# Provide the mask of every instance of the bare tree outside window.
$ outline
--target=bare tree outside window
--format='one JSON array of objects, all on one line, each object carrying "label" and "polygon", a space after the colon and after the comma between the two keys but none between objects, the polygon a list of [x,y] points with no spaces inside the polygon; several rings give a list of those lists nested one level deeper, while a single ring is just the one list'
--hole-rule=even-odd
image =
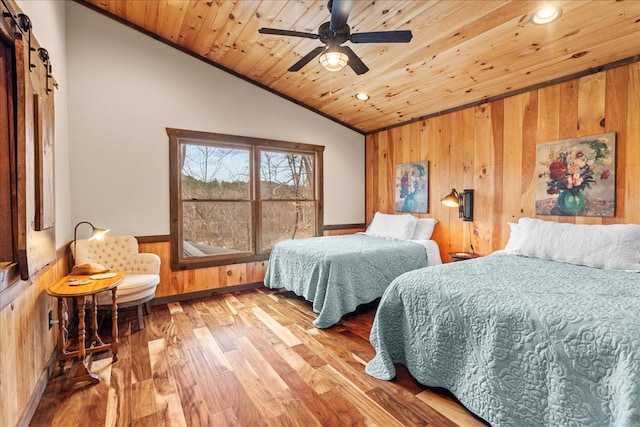
[{"label": "bare tree outside window", "polygon": [[263,230],[262,240],[264,248],[269,250],[280,240],[312,237],[314,220],[312,204],[306,202],[313,201],[314,188],[313,169],[313,156],[302,154],[295,154],[267,151],[261,151],[261,198],[267,202],[263,202],[262,223],[270,225]]},{"label": "bare tree outside window", "polygon": [[182,146],[182,197],[183,201],[182,222],[184,253],[189,256],[199,256],[250,251],[252,240],[249,233],[251,222],[251,194],[249,182],[250,172],[250,150],[189,143]]},{"label": "bare tree outside window", "polygon": [[317,190],[321,180],[323,147],[269,140],[168,129],[172,159],[171,163],[172,245],[172,264],[189,266],[204,259],[212,265],[245,262],[249,259],[264,259],[275,244],[282,240],[312,237],[321,233],[321,191]]}]

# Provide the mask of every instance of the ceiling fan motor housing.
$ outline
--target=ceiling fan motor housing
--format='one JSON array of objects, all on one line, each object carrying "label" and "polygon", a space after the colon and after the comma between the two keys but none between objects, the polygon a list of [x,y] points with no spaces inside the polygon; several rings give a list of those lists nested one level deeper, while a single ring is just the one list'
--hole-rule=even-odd
[{"label": "ceiling fan motor housing", "polygon": [[331,30],[330,26],[330,22],[324,22],[319,28],[318,34],[321,42],[325,44],[331,44],[340,45],[350,39],[350,27],[346,24],[340,29],[335,31]]}]

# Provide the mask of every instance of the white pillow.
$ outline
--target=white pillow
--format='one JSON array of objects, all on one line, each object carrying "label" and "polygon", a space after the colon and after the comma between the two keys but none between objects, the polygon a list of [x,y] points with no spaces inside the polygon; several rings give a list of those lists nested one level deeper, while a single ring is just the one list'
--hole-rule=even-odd
[{"label": "white pillow", "polygon": [[415,230],[417,219],[411,215],[395,215],[376,212],[372,221],[365,233],[372,236],[404,240],[408,240],[412,238]]},{"label": "white pillow", "polygon": [[414,232],[412,239],[417,240],[430,240],[435,227],[438,221],[433,218],[419,218],[417,220]]},{"label": "white pillow", "polygon": [[521,218],[516,226],[511,226],[512,234],[505,249],[506,253],[554,260],[593,267],[624,270],[640,270],[640,225],[634,224],[591,225],[552,222],[529,218]]},{"label": "white pillow", "polygon": [[509,253],[510,252],[517,251],[520,246],[520,240],[522,233],[521,228],[518,223],[513,223],[509,222],[510,230],[511,228],[509,239],[505,247],[505,251]]}]

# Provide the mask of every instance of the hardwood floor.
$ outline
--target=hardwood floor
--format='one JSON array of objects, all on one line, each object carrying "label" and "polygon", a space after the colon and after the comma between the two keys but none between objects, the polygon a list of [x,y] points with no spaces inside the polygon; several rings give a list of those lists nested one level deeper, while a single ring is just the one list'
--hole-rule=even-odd
[{"label": "hardwood floor", "polygon": [[112,364],[109,352],[96,356],[91,368],[102,378],[99,384],[70,391],[62,391],[62,378],[57,370],[47,387],[31,422],[32,426],[340,426],[485,426],[483,422],[468,412],[448,392],[426,388],[414,381],[403,367],[399,367],[397,378],[392,381],[380,381],[366,374],[363,366],[375,355],[368,338],[375,312],[375,304],[364,307],[356,314],[346,316],[337,326],[323,330],[314,328],[311,323],[315,316],[309,303],[288,292],[263,288],[184,302],[155,306],[147,317],[145,329],[131,333],[131,323],[136,317],[120,313],[120,341],[118,361]]}]

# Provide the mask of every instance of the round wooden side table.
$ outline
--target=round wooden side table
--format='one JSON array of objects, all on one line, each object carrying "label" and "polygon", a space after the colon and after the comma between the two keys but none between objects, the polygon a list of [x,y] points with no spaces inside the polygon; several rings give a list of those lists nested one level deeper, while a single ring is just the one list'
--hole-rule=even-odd
[{"label": "round wooden side table", "polygon": [[[99,378],[97,374],[91,372],[86,360],[87,355],[111,349],[113,362],[117,361],[118,345],[117,304],[117,286],[122,282],[124,275],[116,270],[104,273],[91,275],[68,275],[51,284],[47,290],[48,294],[58,298],[58,313],[59,333],[58,342],[60,367],[62,372],[66,360],[75,359],[72,367],[63,384],[65,390],[75,384],[88,382],[94,384],[99,383]],[[98,334],[97,315],[97,293],[112,290],[112,342],[104,343]],[[77,304],[78,318],[77,349],[72,348],[71,342],[66,335],[68,316],[65,298],[74,298]],[[91,346],[86,348],[85,310],[87,303],[87,297],[92,297],[92,314],[91,318],[92,334],[90,341]]]}]

